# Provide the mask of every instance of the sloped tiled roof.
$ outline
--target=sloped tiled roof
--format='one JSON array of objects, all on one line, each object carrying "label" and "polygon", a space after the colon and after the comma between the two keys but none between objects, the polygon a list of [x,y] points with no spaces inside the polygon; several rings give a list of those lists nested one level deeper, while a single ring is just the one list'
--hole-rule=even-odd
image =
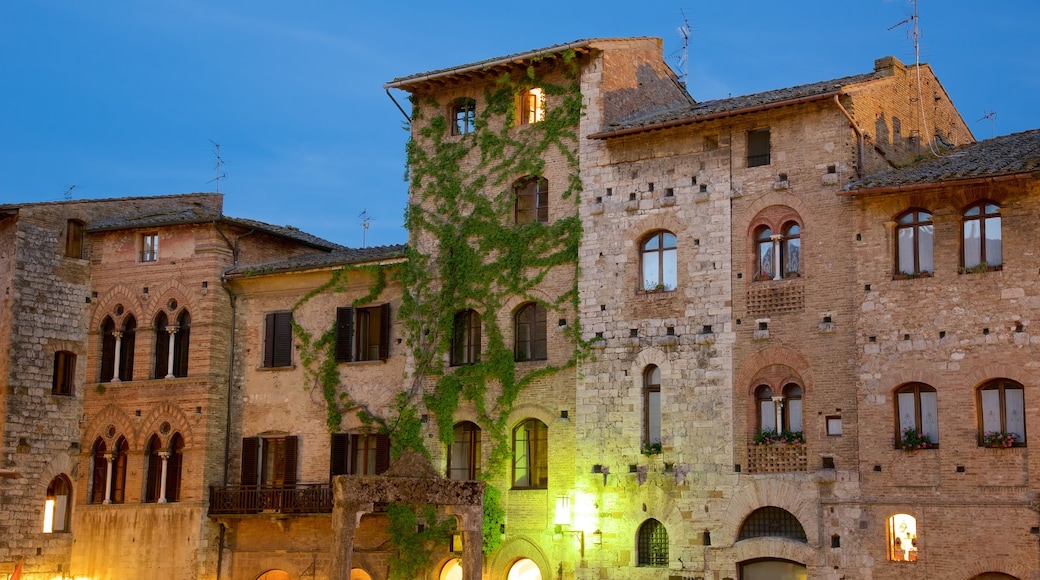
[{"label": "sloped tiled roof", "polygon": [[183,208],[176,211],[162,212],[149,215],[140,215],[124,218],[116,218],[92,222],[87,229],[91,232],[98,232],[130,229],[194,224],[212,222],[219,222],[257,230],[268,234],[295,241],[320,249],[331,251],[344,248],[340,245],[302,231],[290,226],[278,226],[250,219],[228,217],[217,211],[207,211],[194,208]]},{"label": "sloped tiled roof", "polygon": [[636,132],[692,123],[719,117],[732,115],[772,106],[777,106],[799,101],[830,97],[835,94],[840,94],[847,86],[884,77],[884,73],[872,72],[824,81],[729,98],[702,102],[686,107],[664,111],[649,111],[624,119],[617,124],[607,127],[602,132],[589,136],[593,139],[604,138]]},{"label": "sloped tiled roof", "polygon": [[978,179],[1017,176],[1032,173],[1034,177],[1040,178],[1040,128],[995,138],[953,148],[937,157],[927,158],[911,166],[875,173],[847,186],[847,195],[865,195],[886,190],[949,182],[969,181]]},{"label": "sloped tiled roof", "polygon": [[238,278],[275,273],[307,270],[389,260],[402,259],[405,254],[405,245],[398,244],[365,248],[349,248],[343,247],[328,253],[303,255],[295,257],[262,264],[248,265],[241,265],[226,271],[226,278]]}]

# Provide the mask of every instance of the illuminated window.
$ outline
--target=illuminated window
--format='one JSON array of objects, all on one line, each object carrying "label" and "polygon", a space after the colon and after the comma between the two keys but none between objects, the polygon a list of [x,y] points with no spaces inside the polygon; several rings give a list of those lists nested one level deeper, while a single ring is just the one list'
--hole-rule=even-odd
[{"label": "illuminated window", "polygon": [[548,222],[548,181],[544,178],[536,176],[519,181],[514,185],[515,205],[515,222],[519,224],[537,222],[544,223]]},{"label": "illuminated window", "polygon": [[515,361],[546,360],[547,353],[546,309],[537,303],[531,302],[520,307],[515,316]]},{"label": "illuminated window", "polygon": [[66,351],[59,351],[55,353],[52,381],[52,394],[70,396],[74,395],[74,386],[76,354]]},{"label": "illuminated window", "polygon": [[906,212],[897,218],[896,233],[897,243],[896,274],[909,275],[931,274],[933,270],[933,226],[931,213],[923,210],[914,209]]},{"label": "illuminated window", "polygon": [[662,231],[653,234],[646,239],[641,246],[642,278],[642,289],[648,291],[671,291],[677,288],[677,247],[676,236],[670,232]]},{"label": "illuminated window", "polygon": [[457,366],[474,364],[480,360],[481,337],[481,324],[479,314],[473,310],[465,310],[455,315],[453,326],[451,358],[451,366]]},{"label": "illuminated window", "polygon": [[991,202],[979,202],[970,206],[963,214],[962,231],[962,266],[966,269],[994,269],[1002,264],[1002,241],[1000,207]]},{"label": "illuminated window", "polygon": [[451,135],[464,135],[469,134],[475,131],[475,117],[476,103],[473,99],[467,98],[456,99],[451,108],[451,116],[452,120],[451,131]]},{"label": "illuminated window", "polygon": [[150,262],[157,261],[158,247],[158,233],[147,233],[141,235],[140,257],[140,261],[145,262]]},{"label": "illuminated window", "polygon": [[527,419],[518,425],[513,431],[513,489],[547,489],[547,472],[547,425],[536,419]]},{"label": "illuminated window", "polygon": [[449,479],[460,480],[476,480],[480,477],[481,437],[481,430],[476,424],[467,421],[456,424],[453,431],[453,443],[449,446],[448,453],[447,475]]},{"label": "illuminated window", "polygon": [[663,524],[657,520],[651,518],[644,522],[640,527],[637,534],[637,565],[651,567],[668,567],[668,536],[667,531]]},{"label": "illuminated window", "polygon": [[916,561],[918,557],[916,520],[913,516],[906,514],[897,514],[888,518],[887,530],[888,544],[888,559],[892,561]]},{"label": "illuminated window", "polygon": [[1024,409],[1024,390],[1022,385],[1016,382],[1000,378],[984,384],[977,391],[979,410],[980,444],[992,444],[993,434],[1000,434],[1004,437],[1010,435],[1014,437],[1013,447],[1024,446],[1026,441]]},{"label": "illuminated window", "polygon": [[644,445],[656,443],[661,443],[661,369],[655,365],[649,365],[644,371],[643,377],[644,383],[644,435],[643,439]]},{"label": "illuminated window", "polygon": [[533,124],[544,120],[545,112],[545,96],[542,88],[531,88],[520,94],[519,101],[519,110],[518,115],[520,124]]},{"label": "illuminated window", "polygon": [[913,383],[900,387],[895,394],[897,416],[898,420],[896,438],[896,448],[902,448],[905,436],[911,430],[920,437],[927,437],[929,446],[937,446],[939,441],[937,419],[937,394],[935,389],[928,385],[920,383]]},{"label": "illuminated window", "polygon": [[72,493],[72,486],[70,480],[62,474],[52,479],[47,489],[44,513],[43,533],[68,532],[71,521]]}]

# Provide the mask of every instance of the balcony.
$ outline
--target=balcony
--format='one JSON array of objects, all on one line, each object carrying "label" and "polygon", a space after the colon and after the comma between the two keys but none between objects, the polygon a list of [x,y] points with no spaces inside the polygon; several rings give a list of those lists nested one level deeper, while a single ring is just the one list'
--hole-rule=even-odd
[{"label": "balcony", "polygon": [[258,485],[210,486],[210,515],[240,514],[267,514],[272,513],[295,514],[331,513],[333,508],[333,494],[331,484],[299,484],[288,486]]},{"label": "balcony", "polygon": [[748,473],[778,473],[807,472],[807,454],[805,445],[771,444],[773,445],[749,445],[748,450]]}]

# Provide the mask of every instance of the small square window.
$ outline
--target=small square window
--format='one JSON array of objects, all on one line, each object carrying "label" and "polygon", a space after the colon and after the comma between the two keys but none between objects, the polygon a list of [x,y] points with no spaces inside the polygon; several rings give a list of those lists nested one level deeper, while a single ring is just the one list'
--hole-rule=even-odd
[{"label": "small square window", "polygon": [[842,418],[839,416],[828,416],[826,418],[827,436],[842,436]]},{"label": "small square window", "polygon": [[538,123],[544,120],[545,112],[545,96],[542,88],[532,88],[520,93],[519,102],[518,118],[521,125]]},{"label": "small square window", "polygon": [[451,129],[452,135],[465,135],[475,132],[475,118],[476,104],[474,100],[469,98],[463,98],[455,101],[451,111],[452,125]]},{"label": "small square window", "polygon": [[145,262],[150,262],[157,261],[158,245],[158,233],[148,233],[141,236],[140,261]]}]

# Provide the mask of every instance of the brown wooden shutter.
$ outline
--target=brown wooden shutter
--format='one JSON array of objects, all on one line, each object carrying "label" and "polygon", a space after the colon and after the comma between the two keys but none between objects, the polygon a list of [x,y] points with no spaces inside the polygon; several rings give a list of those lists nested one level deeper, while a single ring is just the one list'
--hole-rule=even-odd
[{"label": "brown wooden shutter", "polygon": [[330,476],[349,474],[349,435],[340,433],[331,434],[330,472]]},{"label": "brown wooden shutter", "polygon": [[379,354],[380,360],[385,361],[389,358],[390,333],[391,329],[390,304],[387,303],[380,306],[380,333]]},{"label": "brown wooden shutter", "polygon": [[292,316],[291,312],[279,312],[274,314],[275,326],[275,330],[273,354],[273,366],[280,367],[292,365],[292,328],[291,324]]},{"label": "brown wooden shutter", "polygon": [[274,361],[275,327],[275,313],[270,313],[265,316],[264,338],[263,355],[263,367],[274,367]]},{"label": "brown wooden shutter", "polygon": [[297,468],[298,446],[298,437],[294,436],[287,436],[285,439],[285,449],[284,472],[283,483],[287,486],[294,486],[297,480],[296,476]]},{"label": "brown wooden shutter", "polygon": [[251,437],[242,439],[241,474],[241,485],[257,485],[257,463],[259,447],[259,439],[254,437]]},{"label": "brown wooden shutter", "polygon": [[354,308],[350,307],[339,307],[336,311],[336,337],[335,360],[342,362],[349,362],[353,361],[352,337],[353,333]]},{"label": "brown wooden shutter", "polygon": [[375,474],[379,475],[383,473],[389,468],[390,460],[390,443],[388,434],[376,434],[376,451]]}]

